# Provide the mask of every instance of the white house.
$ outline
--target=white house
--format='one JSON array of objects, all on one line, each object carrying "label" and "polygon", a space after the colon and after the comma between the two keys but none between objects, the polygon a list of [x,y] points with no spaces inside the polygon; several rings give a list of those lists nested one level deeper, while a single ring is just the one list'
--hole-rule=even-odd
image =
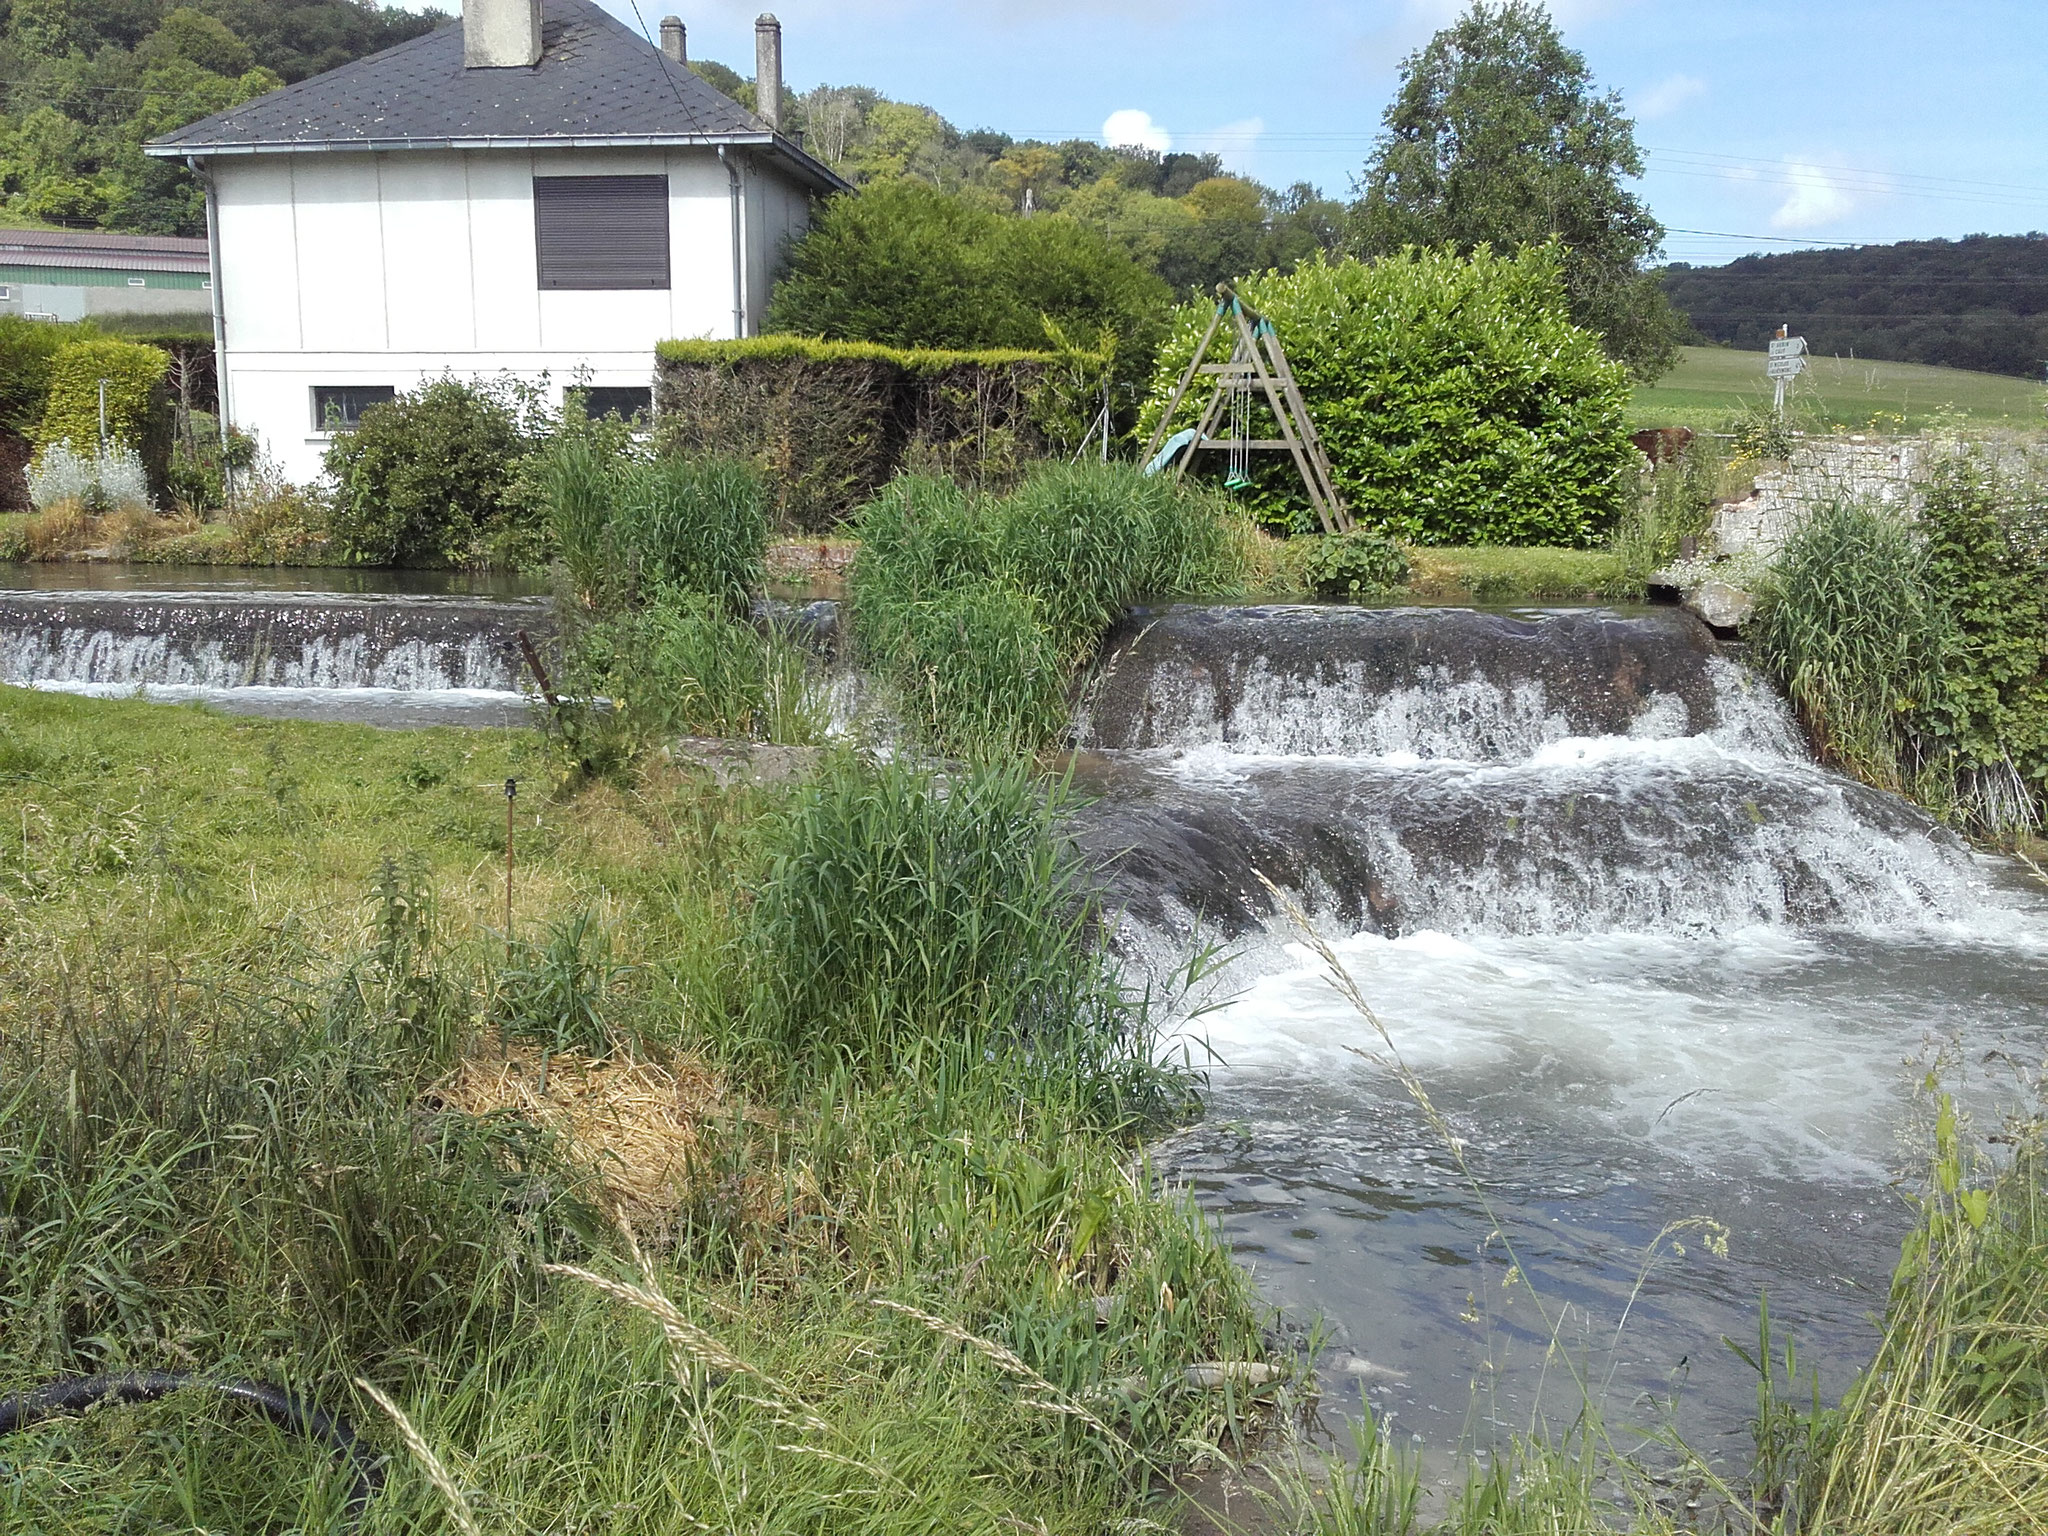
[{"label": "white house", "polygon": [[587,0],[465,0],[462,20],[399,46],[262,97],[150,143],[150,155],[186,161],[207,185],[214,318],[224,412],[302,482],[315,476],[334,427],[350,425],[368,405],[443,372],[479,378],[508,372],[559,391],[588,386],[595,409],[647,406],[657,341],[672,337],[736,337],[758,332],[784,246],[806,229],[812,200],[846,184],[781,132],[781,30],[772,15],[756,22],[759,114],[745,111],[686,68],[683,25],[668,17],[657,48]]}]

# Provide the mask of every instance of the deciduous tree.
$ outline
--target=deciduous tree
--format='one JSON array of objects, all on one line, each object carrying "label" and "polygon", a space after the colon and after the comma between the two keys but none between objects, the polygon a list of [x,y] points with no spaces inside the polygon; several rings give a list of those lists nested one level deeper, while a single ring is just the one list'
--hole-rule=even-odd
[{"label": "deciduous tree", "polygon": [[1382,256],[1410,247],[1453,246],[1466,253],[1486,244],[1504,252],[1555,238],[1564,246],[1564,285],[1574,321],[1602,334],[1607,351],[1644,377],[1670,367],[1682,324],[1644,266],[1660,247],[1663,228],[1624,182],[1643,173],[1643,158],[1617,93],[1599,94],[1582,55],[1567,47],[1548,13],[1536,0],[1475,0],[1470,10],[1405,61],[1401,88],[1384,115],[1385,130],[1360,184],[1353,239],[1361,255]]}]

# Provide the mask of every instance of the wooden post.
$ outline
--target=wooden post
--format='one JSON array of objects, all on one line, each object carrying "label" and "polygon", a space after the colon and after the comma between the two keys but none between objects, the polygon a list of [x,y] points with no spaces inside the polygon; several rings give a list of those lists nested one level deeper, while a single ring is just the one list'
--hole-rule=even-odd
[{"label": "wooden post", "polygon": [[1248,352],[1286,444],[1309,491],[1313,506],[1326,534],[1338,532],[1334,517],[1290,421],[1290,412],[1282,400],[1257,340],[1240,307],[1232,311],[1244,346]]},{"label": "wooden post", "polygon": [[1148,463],[1156,456],[1170,432],[1173,415],[1194,378],[1221,323],[1227,304],[1220,299],[1215,312],[1191,358],[1188,367],[1179,380],[1160,419],[1159,424],[1141,462]]},{"label": "wooden post", "polygon": [[513,955],[514,826],[517,786],[517,778],[507,777],[504,788],[507,810],[507,836],[505,890],[505,915],[506,957],[509,965]]}]

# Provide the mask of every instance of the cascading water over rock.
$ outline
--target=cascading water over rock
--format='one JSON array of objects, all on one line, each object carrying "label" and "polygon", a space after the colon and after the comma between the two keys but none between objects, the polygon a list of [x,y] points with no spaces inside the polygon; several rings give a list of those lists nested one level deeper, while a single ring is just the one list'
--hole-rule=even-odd
[{"label": "cascading water over rock", "polygon": [[1575,611],[1517,616],[1471,609],[1180,608],[1135,614],[1111,639],[1079,722],[1080,778],[1100,795],[1079,833],[1130,915],[1153,926],[1197,919],[1227,936],[1270,916],[1263,874],[1353,930],[1530,933],[1717,930],[1763,922],[1801,927],[1873,924],[1967,908],[1972,887],[1965,849],[1913,807],[1819,769],[1782,704],[1686,613]]},{"label": "cascading water over rock", "polygon": [[[1159,1168],[1194,1191],[1274,1300],[1327,1329],[1335,1361],[1367,1362],[1364,1374],[1326,1376],[1326,1405],[1369,1399],[1377,1420],[1439,1439],[1521,1433],[1548,1407],[1567,1425],[1584,1409],[1556,1366],[1558,1346],[1589,1350],[1614,1422],[1634,1423],[1655,1403],[1717,1435],[1752,1411],[1756,1380],[1720,1343],[1755,1332],[1758,1293],[1831,1392],[1869,1355],[1871,1298],[1881,1296],[1907,1220],[1888,1167],[1930,1051],[1953,1063],[1943,1081],[1988,1124],[2000,1113],[1995,1063],[2040,1061],[2048,1012],[2044,903],[1907,803],[1818,765],[1780,698],[1683,612],[1184,607],[1137,613],[1110,637],[1077,716],[1075,776],[1095,797],[1074,826],[1123,922],[1115,940],[1130,964],[1183,961],[1191,932],[1226,940],[1226,962],[1168,1047],[1210,1068],[1208,1118],[1154,1151]],[[1261,876],[1296,895],[1376,1016],[1363,1018],[1281,916]],[[1431,1097],[1424,1116],[1388,1062],[1395,1051]],[[1727,1252],[1700,1254],[1694,1231],[1725,1235]]]},{"label": "cascading water over rock", "polygon": [[163,699],[199,698],[233,709],[328,718],[379,718],[393,723],[486,722],[518,718],[523,711],[517,630],[545,631],[545,601],[278,593],[18,592],[0,595],[0,682],[65,691],[106,694],[138,691]]}]

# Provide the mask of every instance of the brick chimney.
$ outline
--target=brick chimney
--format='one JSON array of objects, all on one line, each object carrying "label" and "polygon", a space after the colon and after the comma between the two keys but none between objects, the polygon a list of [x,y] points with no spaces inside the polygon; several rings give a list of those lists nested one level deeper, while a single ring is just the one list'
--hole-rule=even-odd
[{"label": "brick chimney", "polygon": [[662,18],[660,25],[660,47],[665,56],[678,65],[688,65],[685,25],[678,16],[670,15]]},{"label": "brick chimney", "polygon": [[541,0],[463,0],[464,64],[466,68],[530,68],[541,60]]},{"label": "brick chimney", "polygon": [[764,13],[756,20],[756,113],[773,132],[780,132],[783,86],[781,25],[773,14]]}]

